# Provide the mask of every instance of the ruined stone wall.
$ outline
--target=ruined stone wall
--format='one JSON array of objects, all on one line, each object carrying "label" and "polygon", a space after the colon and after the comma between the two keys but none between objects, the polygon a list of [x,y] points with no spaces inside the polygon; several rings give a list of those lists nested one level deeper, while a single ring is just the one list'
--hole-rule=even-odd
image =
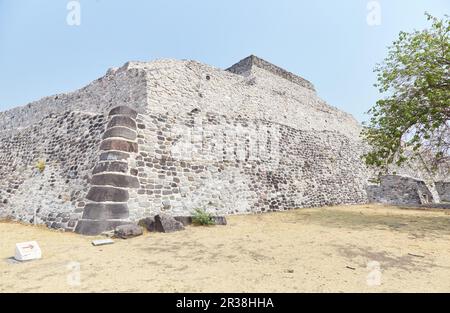
[{"label": "ruined stone wall", "polygon": [[367,194],[369,202],[382,203],[401,205],[416,205],[432,203],[433,202],[433,198],[432,194],[424,182],[424,181],[419,180],[409,177],[394,175],[386,175],[381,177],[379,184],[369,185],[367,189]]},{"label": "ruined stone wall", "polygon": [[[306,207],[367,202],[366,184],[370,174],[360,158],[365,148],[359,137],[361,127],[351,115],[330,106],[318,97],[312,85],[301,78],[259,59],[252,59],[250,66],[245,62],[235,66],[232,73],[193,61],[161,60],[150,62],[130,62],[75,92],[46,98],[23,107],[0,113],[0,216],[31,222],[36,208],[38,223],[86,234],[96,234],[120,224],[133,222],[161,211],[174,215],[189,215],[196,207],[219,214],[263,212]],[[426,194],[420,183],[405,182],[406,198],[417,202],[414,193]],[[377,201],[391,201],[403,196],[378,188],[371,197]],[[41,174],[34,166],[39,159],[46,159],[46,168]],[[246,66],[250,69],[246,75],[239,75]],[[386,200],[379,190],[388,193]]]},{"label": "ruined stone wall", "polygon": [[361,127],[351,115],[329,105],[318,96],[314,91],[292,82],[261,68],[255,67],[252,71],[251,75],[246,77],[193,61],[159,60],[154,62],[134,64],[132,65],[147,72],[147,107],[154,113],[165,114],[184,115],[196,109],[206,112],[213,112],[233,118],[241,118],[265,120],[298,129],[316,131],[335,131],[356,139],[361,131]]},{"label": "ruined stone wall", "polygon": [[139,152],[130,156],[129,165],[139,180],[140,187],[129,191],[130,220],[134,220],[163,211],[173,215],[189,215],[196,208],[203,208],[212,213],[225,214],[276,211],[295,208],[339,204],[362,203],[367,201],[365,190],[366,178],[365,169],[359,158],[361,148],[358,143],[336,132],[326,131],[320,133],[296,129],[283,125],[262,120],[251,120],[243,118],[233,118],[215,113],[194,110],[187,115],[157,114],[150,111],[137,117]]},{"label": "ruined stone wall", "polygon": [[[74,92],[47,97],[24,106],[0,113],[0,215],[32,223],[36,209],[38,223],[45,223],[51,227],[94,234],[125,222],[134,221],[163,209],[174,215],[187,215],[197,206],[219,213],[240,213],[282,210],[289,208],[365,201],[363,172],[358,157],[358,142],[350,139],[360,132],[359,125],[351,116],[329,106],[318,97],[311,86],[299,83],[288,72],[261,62],[245,77],[192,61],[161,60],[153,62],[130,62],[118,69],[111,69],[105,76]],[[177,152],[189,133],[191,153]],[[42,174],[34,166],[39,159],[45,159],[46,167]],[[249,154],[247,158],[237,153]]]},{"label": "ruined stone wall", "polygon": [[138,67],[134,67],[130,61],[120,68],[116,69],[110,69],[106,75],[94,81],[87,86],[73,92],[62,94],[53,95],[7,111],[0,112],[0,137],[9,136],[22,129],[39,122],[48,115],[52,113],[56,114],[60,114],[67,111],[80,111],[105,114],[112,108],[119,105],[130,105],[141,104],[145,105],[147,96],[147,89],[146,72]]},{"label": "ruined stone wall", "polygon": [[[34,213],[36,209],[36,222],[40,224],[46,224],[50,227],[68,230],[73,230],[82,213],[86,194],[89,188],[92,170],[97,161],[101,135],[104,131],[105,121],[103,114],[97,114],[81,112],[66,112],[61,114],[51,114],[37,123],[22,129],[10,136],[0,137],[0,217],[9,218],[32,223],[34,219]],[[45,161],[45,168],[42,172],[36,168],[36,163],[40,160]]]},{"label": "ruined stone wall", "polygon": [[235,64],[231,67],[226,70],[236,74],[245,75],[250,75],[252,70],[256,67],[267,71],[275,75],[285,79],[308,89],[315,91],[313,84],[305,79],[294,74],[279,67],[264,60],[253,55],[248,57]]},{"label": "ruined stone wall", "polygon": [[450,202],[450,182],[439,181],[441,182],[435,182],[436,189],[439,195],[441,201],[448,202]]}]

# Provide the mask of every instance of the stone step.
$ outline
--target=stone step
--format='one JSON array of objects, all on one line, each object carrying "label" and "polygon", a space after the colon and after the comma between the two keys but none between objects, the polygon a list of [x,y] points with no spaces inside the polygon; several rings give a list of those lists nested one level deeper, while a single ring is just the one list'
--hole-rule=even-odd
[{"label": "stone step", "polygon": [[107,126],[108,129],[116,126],[120,126],[127,127],[131,129],[136,130],[137,126],[135,120],[127,116],[119,115],[117,115],[112,117]]},{"label": "stone step", "polygon": [[136,140],[137,136],[136,131],[126,127],[123,127],[119,126],[121,127],[116,127],[110,128],[104,132],[102,139],[112,138],[122,138],[133,141]]},{"label": "stone step", "polygon": [[130,156],[128,153],[120,151],[109,151],[101,153],[100,157],[100,161],[107,161],[124,160],[128,159]]},{"label": "stone step", "polygon": [[137,112],[129,107],[127,106],[118,106],[114,108],[109,112],[109,116],[120,115],[126,115],[134,119],[136,119],[137,115]]},{"label": "stone step", "polygon": [[137,143],[124,140],[116,139],[107,139],[103,141],[102,142],[100,146],[100,150],[108,151],[109,150],[116,150],[126,152],[138,152],[138,147]]},{"label": "stone step", "polygon": [[87,203],[84,208],[83,215],[83,219],[99,220],[120,219],[125,219],[129,217],[129,211],[127,203],[98,203],[95,202],[91,203]]},{"label": "stone step", "polygon": [[80,234],[93,236],[101,234],[103,232],[113,230],[120,225],[129,224],[129,221],[117,220],[95,220],[81,219],[78,223],[75,229],[75,232]]},{"label": "stone step", "polygon": [[140,186],[139,180],[135,176],[131,176],[111,173],[105,174],[97,174],[92,177],[91,184],[98,186],[106,185],[118,187],[131,188],[139,188]]},{"label": "stone step", "polygon": [[97,164],[93,171],[93,175],[105,172],[110,172],[125,173],[125,175],[128,171],[128,164],[127,162],[115,161],[108,161],[104,162],[101,162]]},{"label": "stone step", "polygon": [[118,188],[114,187],[95,186],[91,187],[86,198],[87,199],[96,202],[127,202],[129,198],[128,190]]}]

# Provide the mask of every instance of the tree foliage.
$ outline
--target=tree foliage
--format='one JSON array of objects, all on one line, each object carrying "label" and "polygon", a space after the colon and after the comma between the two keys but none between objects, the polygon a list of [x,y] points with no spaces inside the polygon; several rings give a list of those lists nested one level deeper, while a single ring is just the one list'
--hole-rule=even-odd
[{"label": "tree foliage", "polygon": [[371,149],[364,157],[366,163],[386,171],[392,163],[398,166],[411,158],[418,157],[422,160],[427,159],[427,169],[433,171],[443,164],[449,164],[450,158],[450,78],[449,74],[450,58],[450,44],[449,40],[450,22],[447,14],[442,20],[426,14],[427,18],[431,23],[431,28],[410,33],[400,32],[398,39],[388,49],[388,54],[383,63],[374,68],[377,75],[377,82],[376,86],[384,97],[376,102],[375,106],[369,110],[371,118],[364,128],[363,133],[364,139],[370,144]]}]

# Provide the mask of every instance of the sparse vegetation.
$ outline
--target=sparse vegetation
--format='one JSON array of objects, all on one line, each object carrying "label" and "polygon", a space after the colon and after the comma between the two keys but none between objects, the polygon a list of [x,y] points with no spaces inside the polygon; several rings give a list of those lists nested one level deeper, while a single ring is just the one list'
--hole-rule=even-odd
[{"label": "sparse vegetation", "polygon": [[214,225],[215,223],[213,218],[211,214],[207,213],[204,209],[198,208],[196,209],[195,209],[192,217],[192,221],[194,225],[201,225],[205,226],[210,225]]},{"label": "sparse vegetation", "polygon": [[41,173],[45,170],[46,164],[44,160],[40,160],[36,163],[36,167]]}]

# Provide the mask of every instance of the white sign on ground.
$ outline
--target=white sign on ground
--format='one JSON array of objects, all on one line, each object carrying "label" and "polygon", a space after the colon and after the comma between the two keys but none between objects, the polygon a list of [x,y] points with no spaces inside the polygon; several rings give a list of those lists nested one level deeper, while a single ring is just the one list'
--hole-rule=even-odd
[{"label": "white sign on ground", "polygon": [[92,243],[94,246],[99,246],[103,245],[112,244],[114,243],[114,241],[110,239],[103,239],[99,240],[93,240]]},{"label": "white sign on ground", "polygon": [[17,243],[16,245],[14,258],[19,261],[25,261],[29,260],[40,259],[42,255],[41,250],[37,242],[35,241],[28,241],[30,242]]}]

